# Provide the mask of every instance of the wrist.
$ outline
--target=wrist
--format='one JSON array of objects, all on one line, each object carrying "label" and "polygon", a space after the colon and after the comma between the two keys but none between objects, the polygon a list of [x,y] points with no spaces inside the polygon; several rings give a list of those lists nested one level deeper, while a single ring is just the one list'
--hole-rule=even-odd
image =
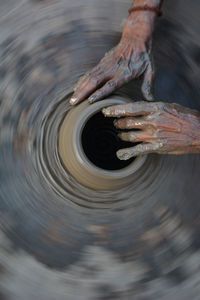
[{"label": "wrist", "polygon": [[125,38],[131,38],[132,35],[134,35],[134,39],[136,37],[145,41],[150,39],[151,38],[154,28],[155,21],[157,17],[159,14],[161,6],[162,6],[163,0],[134,0],[132,5],[130,9],[129,10],[129,16],[126,23],[124,27],[123,36]]},{"label": "wrist", "polygon": [[122,37],[123,39],[127,39],[136,38],[145,42],[151,38],[154,28],[156,17],[156,13],[149,11],[135,11],[130,14],[125,24],[123,31]]}]

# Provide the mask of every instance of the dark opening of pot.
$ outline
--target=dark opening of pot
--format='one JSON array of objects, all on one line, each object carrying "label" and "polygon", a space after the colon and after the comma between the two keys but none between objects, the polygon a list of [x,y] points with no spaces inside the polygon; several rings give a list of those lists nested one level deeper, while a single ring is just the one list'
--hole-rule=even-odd
[{"label": "dark opening of pot", "polygon": [[134,158],[127,161],[122,161],[117,158],[116,153],[119,149],[125,148],[133,146],[133,143],[125,142],[121,140],[118,136],[118,131],[113,124],[114,118],[105,118],[101,112],[98,112],[89,119],[85,125],[82,132],[82,146],[86,156],[93,164],[102,169],[109,170],[118,170],[122,169],[126,167],[133,162]]}]

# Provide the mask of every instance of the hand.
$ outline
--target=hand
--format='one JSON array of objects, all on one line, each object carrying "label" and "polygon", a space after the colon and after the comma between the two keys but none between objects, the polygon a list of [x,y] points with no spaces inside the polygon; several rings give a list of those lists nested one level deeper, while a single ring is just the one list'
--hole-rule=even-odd
[{"label": "hand", "polygon": [[150,58],[152,33],[156,16],[153,12],[135,12],[129,16],[129,17],[124,28],[121,40],[117,46],[106,54],[99,64],[81,78],[74,90],[75,91],[69,103],[73,105],[78,103],[89,97],[89,103],[95,102],[104,98],[126,83],[135,78],[137,78],[144,74],[144,80],[142,86],[142,91],[145,99],[151,101],[153,98],[151,91],[153,83],[153,70]]},{"label": "hand", "polygon": [[101,110],[106,117],[113,117],[122,118],[114,121],[115,126],[120,129],[130,130],[131,131],[119,133],[122,140],[135,143],[142,142],[133,147],[119,150],[117,153],[118,158],[122,160],[126,160],[134,156],[150,153],[171,154],[200,153],[200,113],[197,111],[189,109],[177,104],[172,104],[159,102],[155,103],[150,103],[142,101],[133,103],[108,107]]}]

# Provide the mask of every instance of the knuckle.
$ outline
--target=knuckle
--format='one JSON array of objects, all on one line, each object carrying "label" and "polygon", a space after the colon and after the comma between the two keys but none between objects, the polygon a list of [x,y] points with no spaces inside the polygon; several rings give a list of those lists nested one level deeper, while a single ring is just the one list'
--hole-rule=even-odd
[{"label": "knuckle", "polygon": [[109,81],[107,84],[108,88],[115,88],[117,85],[116,81],[112,80],[114,81]]},{"label": "knuckle", "polygon": [[148,125],[144,120],[137,120],[135,121],[134,121],[133,125],[137,127],[144,127]]},{"label": "knuckle", "polygon": [[87,72],[86,71],[85,75],[84,75],[79,79],[82,80],[85,78],[85,79],[89,77],[93,72],[93,70],[91,70]]},{"label": "knuckle", "polygon": [[132,132],[130,132],[128,137],[129,137],[130,142],[131,141],[134,141],[136,139],[136,135]]},{"label": "knuckle", "polygon": [[165,105],[165,103],[163,102],[159,102],[155,103],[155,106],[157,111],[162,111],[160,112],[164,111]]},{"label": "knuckle", "polygon": [[164,150],[162,149],[166,148],[166,146],[168,143],[169,142],[165,139],[159,139],[155,144],[155,150],[159,151],[157,150]]},{"label": "knuckle", "polygon": [[128,128],[130,128],[135,125],[136,121],[135,123],[132,119],[128,119],[126,120],[125,121],[125,126]]},{"label": "knuckle", "polygon": [[126,109],[127,107],[127,111],[131,112],[129,113],[134,113],[136,111],[136,107],[135,107],[134,103],[131,103],[127,104],[127,105]]},{"label": "knuckle", "polygon": [[156,151],[162,148],[163,146],[162,142],[161,141],[157,141],[159,142],[152,144],[152,150],[155,151]]},{"label": "knuckle", "polygon": [[153,118],[155,119],[152,119],[151,124],[152,127],[156,129],[157,132],[159,132],[159,120],[157,118]]},{"label": "knuckle", "polygon": [[137,147],[137,151],[139,151],[140,152],[145,150],[146,145],[142,144],[140,144],[135,147]]},{"label": "knuckle", "polygon": [[101,77],[96,77],[96,85],[99,85],[101,82]]},{"label": "knuckle", "polygon": [[167,145],[169,143],[168,139],[162,139],[162,141],[160,141],[162,145],[163,146]]},{"label": "knuckle", "polygon": [[101,64],[99,63],[100,64],[96,65],[97,66],[93,68],[90,73],[93,74],[98,72],[101,71]]},{"label": "knuckle", "polygon": [[86,74],[82,76],[81,76],[78,81],[77,80],[76,86],[80,84],[86,77],[87,79],[87,75]]},{"label": "knuckle", "polygon": [[144,119],[148,122],[154,123],[153,122],[155,119],[155,115],[154,114],[150,114],[144,117],[146,118]]},{"label": "knuckle", "polygon": [[124,71],[123,74],[123,78],[127,80],[131,79],[133,77],[133,73],[131,69],[127,67]]},{"label": "knuckle", "polygon": [[154,116],[153,116],[148,119],[149,125],[157,129],[158,131],[159,122],[159,118]]},{"label": "knuckle", "polygon": [[98,81],[96,77],[92,77],[90,80],[91,84],[93,85],[97,85]]},{"label": "knuckle", "polygon": [[155,73],[154,66],[151,62],[149,65],[149,73],[151,77],[152,81],[154,79]]},{"label": "knuckle", "polygon": [[154,129],[153,135],[152,133],[153,138],[158,139],[158,137],[161,137],[161,133],[160,130],[156,129],[155,131]]}]

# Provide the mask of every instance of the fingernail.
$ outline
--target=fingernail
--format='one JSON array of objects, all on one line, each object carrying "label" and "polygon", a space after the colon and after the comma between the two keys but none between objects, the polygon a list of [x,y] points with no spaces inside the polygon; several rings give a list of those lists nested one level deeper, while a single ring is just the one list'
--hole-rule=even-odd
[{"label": "fingernail", "polygon": [[147,97],[147,101],[151,102],[154,101],[154,98],[152,94],[149,94],[148,99]]},{"label": "fingernail", "polygon": [[73,88],[74,93],[76,90],[77,90],[78,86],[79,85],[75,85]]},{"label": "fingernail", "polygon": [[115,127],[118,127],[118,121],[116,120],[114,120],[113,123]]},{"label": "fingernail", "polygon": [[94,96],[92,96],[88,98],[88,101],[91,105],[96,99],[96,97]]},{"label": "fingernail", "polygon": [[77,100],[77,97],[72,97],[70,100],[70,104],[72,105],[76,104]]},{"label": "fingernail", "polygon": [[117,135],[121,140],[123,136],[123,133],[118,133]]},{"label": "fingernail", "polygon": [[110,108],[103,108],[102,111],[103,114],[106,115],[110,115],[111,111]]},{"label": "fingernail", "polygon": [[131,158],[131,157],[130,153],[122,151],[119,150],[117,153],[117,157],[121,160],[127,160]]}]

